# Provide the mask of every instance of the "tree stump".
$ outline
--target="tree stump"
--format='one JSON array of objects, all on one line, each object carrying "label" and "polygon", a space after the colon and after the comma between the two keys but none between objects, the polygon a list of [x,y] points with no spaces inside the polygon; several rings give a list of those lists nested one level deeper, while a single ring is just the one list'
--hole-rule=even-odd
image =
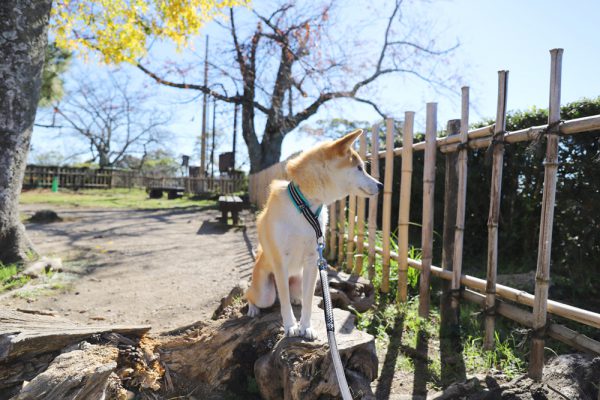
[{"label": "tree stump", "polygon": [[[255,318],[243,316],[241,307],[234,313],[228,312],[231,318],[202,323],[160,338],[158,348],[161,358],[176,385],[182,382],[203,382],[215,390],[223,388],[239,395],[249,395],[255,384],[263,399],[309,399],[338,398],[339,392],[327,342],[322,309],[315,305],[313,309],[312,323],[318,334],[318,339],[311,343],[301,338],[284,338],[279,309],[275,307]],[[357,398],[373,398],[369,384],[376,377],[378,365],[373,337],[354,328],[354,315],[346,311],[334,309],[338,345],[347,376]],[[318,299],[314,299],[314,304],[318,304]],[[299,315],[299,307],[294,311]]]}]

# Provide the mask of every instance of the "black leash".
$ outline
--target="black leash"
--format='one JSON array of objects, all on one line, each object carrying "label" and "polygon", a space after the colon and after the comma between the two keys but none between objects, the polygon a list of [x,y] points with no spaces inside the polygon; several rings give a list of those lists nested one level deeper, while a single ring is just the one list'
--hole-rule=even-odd
[{"label": "black leash", "polygon": [[324,313],[327,333],[330,350],[339,387],[343,400],[352,400],[352,396],[349,389],[344,372],[335,337],[335,333],[334,320],[330,295],[329,288],[327,271],[328,265],[323,255],[324,245],[324,238],[318,218],[321,210],[322,206],[318,208],[316,213],[313,213],[308,203],[296,185],[292,181],[288,186],[288,192],[294,204],[313,228],[315,232],[317,240],[317,244],[318,260],[317,264],[321,281]]}]

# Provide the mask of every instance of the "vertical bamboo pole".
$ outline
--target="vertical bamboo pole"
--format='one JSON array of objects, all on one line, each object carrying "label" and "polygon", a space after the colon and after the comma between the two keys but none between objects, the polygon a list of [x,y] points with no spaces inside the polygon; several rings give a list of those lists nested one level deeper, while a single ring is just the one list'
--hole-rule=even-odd
[{"label": "vertical bamboo pole", "polygon": [[[355,263],[353,270],[355,274],[360,276],[362,272],[363,266],[364,237],[365,217],[365,198],[360,196],[357,200],[357,241]],[[364,161],[366,157],[367,143],[365,134],[360,136],[359,147],[359,154],[362,160]]]},{"label": "vertical bamboo pole", "polygon": [[346,272],[352,272],[354,264],[354,249],[355,227],[355,221],[356,211],[357,199],[355,195],[350,195],[348,203],[348,239],[346,245]]},{"label": "vertical bamboo pole", "polygon": [[534,333],[531,350],[529,366],[529,376],[535,380],[540,380],[543,376],[545,331],[547,316],[547,305],[550,274],[551,250],[554,210],[555,197],[557,180],[559,133],[561,85],[562,59],[563,49],[551,49],[551,58],[550,91],[546,157],[544,164],[545,171],[538,252],[535,293],[533,312],[533,327]]},{"label": "vertical bamboo pole", "polygon": [[386,121],[386,141],[385,160],[384,183],[382,222],[382,248],[383,252],[382,256],[383,260],[382,265],[382,281],[380,290],[384,293],[389,293],[390,258],[391,212],[392,192],[393,170],[393,161],[394,156],[393,151],[394,144],[393,119],[389,118]]},{"label": "vertical bamboo pole", "polygon": [[[441,363],[440,376],[442,384],[445,387],[456,381],[463,381],[466,377],[465,367],[462,352],[462,344],[459,321],[459,308],[452,309],[452,298],[459,298],[460,292],[452,289],[452,280],[441,282],[442,294],[440,301],[440,353]],[[445,153],[444,204],[442,239],[442,267],[444,271],[453,271],[453,260],[457,205],[458,177],[457,171],[458,157],[458,152]],[[447,122],[446,131],[449,138],[459,135],[461,120],[455,119]]]},{"label": "vertical bamboo pole", "polygon": [[336,240],[338,232],[337,221],[337,212],[336,208],[337,202],[333,202],[329,207],[329,250],[328,257],[331,261],[335,258],[336,252],[336,246],[337,242]]},{"label": "vertical bamboo pole", "polygon": [[[378,194],[369,198],[368,234],[368,242],[369,246],[368,253],[368,276],[371,281],[374,279],[375,269],[376,253],[375,249],[377,221],[378,205]],[[371,159],[370,172],[371,176],[379,181],[379,123],[372,126],[371,149]]]},{"label": "vertical bamboo pole", "polygon": [[[460,138],[461,148],[458,153],[458,171],[456,218],[455,233],[453,255],[453,275],[451,287],[455,294],[460,287],[460,279],[462,272],[462,266],[464,229],[466,206],[467,172],[468,160],[468,151],[467,147],[468,139],[469,117],[469,87],[462,87],[461,113],[460,130]],[[458,296],[452,296],[451,306],[455,314],[459,307]]]},{"label": "vertical bamboo pole", "polygon": [[398,224],[398,278],[397,301],[404,303],[407,299],[408,247],[408,236],[411,190],[411,186],[413,167],[413,151],[412,147],[413,143],[414,119],[415,112],[405,112],[405,118],[403,128],[401,179],[401,183]]},{"label": "vertical bamboo pole", "polygon": [[484,348],[490,350],[494,348],[495,316],[497,264],[498,248],[498,225],[500,209],[502,174],[503,170],[504,140],[506,109],[508,75],[508,71],[498,71],[498,97],[496,121],[494,135],[491,146],[492,156],[492,173],[490,195],[490,203],[488,221],[487,281],[486,286]]},{"label": "vertical bamboo pole", "polygon": [[437,118],[437,103],[427,103],[425,146],[423,182],[422,244],[422,268],[420,278],[419,303],[419,316],[423,318],[428,318],[430,306],[430,273],[432,261],[433,233],[434,203],[435,176],[436,148]]},{"label": "vertical bamboo pole", "polygon": [[339,200],[338,216],[337,221],[338,219],[338,256],[337,254],[338,270],[342,266],[344,259],[344,240],[346,217],[346,198]]}]

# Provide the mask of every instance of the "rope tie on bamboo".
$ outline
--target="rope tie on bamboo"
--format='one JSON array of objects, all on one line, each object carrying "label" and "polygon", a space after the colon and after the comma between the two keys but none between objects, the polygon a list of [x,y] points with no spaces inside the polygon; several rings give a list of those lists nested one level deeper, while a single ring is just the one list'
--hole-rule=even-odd
[{"label": "rope tie on bamboo", "polygon": [[461,286],[457,288],[452,288],[448,290],[448,292],[449,294],[455,296],[453,295],[457,295],[459,296],[464,292],[465,288],[464,286]]},{"label": "rope tie on bamboo", "polygon": [[466,150],[470,149],[469,148],[469,146],[468,142],[461,142],[457,144],[457,151]]},{"label": "rope tie on bamboo", "polygon": [[498,304],[496,303],[495,302],[493,306],[487,306],[483,308],[483,313],[487,316],[495,316],[498,308]]},{"label": "rope tie on bamboo", "polygon": [[503,131],[495,132],[493,135],[490,143],[486,151],[485,158],[485,165],[490,167],[492,159],[493,151],[497,146],[503,146],[504,144],[503,136],[507,133],[505,130],[501,130]]},{"label": "rope tie on bamboo", "polygon": [[544,128],[538,132],[538,134],[534,137],[529,145],[526,150],[528,153],[533,154],[538,152],[541,148],[541,144],[543,136],[554,134],[560,136],[564,136],[560,131],[560,125],[564,123],[565,121],[561,119],[553,122],[549,124]]},{"label": "rope tie on bamboo", "polygon": [[533,338],[544,338],[546,335],[547,330],[550,324],[550,321],[547,321],[545,325],[539,328],[533,328],[529,330],[529,335]]}]

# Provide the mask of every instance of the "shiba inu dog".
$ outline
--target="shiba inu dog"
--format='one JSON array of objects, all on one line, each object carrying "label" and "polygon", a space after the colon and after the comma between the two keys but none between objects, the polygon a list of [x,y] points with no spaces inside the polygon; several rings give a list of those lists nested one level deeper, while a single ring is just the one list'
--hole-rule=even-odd
[{"label": "shiba inu dog", "polygon": [[[261,308],[267,308],[274,304],[277,290],[279,297],[284,330],[287,336],[302,336],[312,341],[316,336],[311,327],[311,315],[312,303],[318,271],[315,232],[292,199],[288,189],[289,181],[277,180],[270,184],[270,194],[265,207],[258,217],[257,224],[259,243],[256,262],[253,271],[251,285],[246,294],[249,305],[248,315],[253,317],[259,314]],[[377,194],[383,185],[369,175],[365,170],[363,161],[351,146],[363,132],[358,129],[337,140],[324,142],[302,153],[287,163],[287,174],[313,213],[318,216],[322,231],[325,232],[325,224],[328,219],[325,206],[350,194],[365,197]],[[292,310],[292,304],[302,305],[301,317],[298,325]]]}]

